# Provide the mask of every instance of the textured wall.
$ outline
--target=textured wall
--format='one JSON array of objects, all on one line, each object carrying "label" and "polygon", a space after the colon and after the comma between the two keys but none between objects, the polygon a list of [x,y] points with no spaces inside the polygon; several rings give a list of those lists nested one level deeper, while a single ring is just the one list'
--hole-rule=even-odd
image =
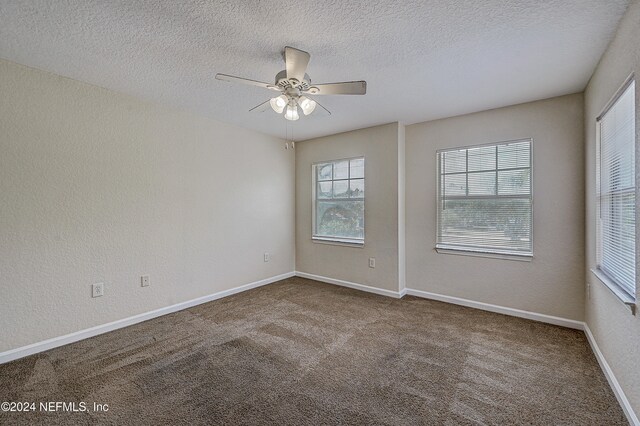
[{"label": "textured wall", "polygon": [[[596,124],[595,120],[607,103],[631,73],[636,73],[636,187],[640,187],[638,167],[640,154],[637,143],[640,139],[640,86],[640,71],[640,1],[634,0],[630,6],[618,29],[616,36],[604,55],[593,76],[585,92],[586,174],[586,234],[587,281],[591,284],[590,298],[586,302],[586,321],[592,331],[597,342],[637,415],[640,415],[640,321],[640,315],[632,316],[630,312],[590,271],[595,265],[595,226],[596,222],[595,187],[595,136]],[[636,247],[640,247],[640,235],[636,235]],[[639,198],[636,194],[636,207]]]},{"label": "textured wall", "polygon": [[[294,160],[292,151],[285,151],[281,140],[200,117],[187,115],[109,91],[0,60],[0,325],[0,352],[205,295],[294,270]],[[91,283],[105,282],[105,297],[90,298]],[[142,273],[151,275],[151,287],[141,288],[138,282]],[[271,252],[271,262],[263,263],[263,251]]]},{"label": "textured wall", "polygon": [[[303,272],[343,280],[398,292],[398,124],[394,123],[300,142],[296,146],[296,270]],[[353,157],[365,156],[365,247],[349,247],[312,242],[312,163]],[[376,257],[376,268],[368,268],[368,257]]]},{"label": "textured wall", "polygon": [[[578,94],[463,116],[406,126],[406,219],[407,287],[430,292],[576,320],[583,320],[584,300],[583,128],[583,96]],[[436,238],[436,150],[440,149],[526,138],[533,137],[534,259],[530,262],[444,254],[439,254],[434,250]]]},{"label": "textured wall", "polygon": [[402,290],[406,288],[406,127],[400,123],[398,125],[398,273],[399,289]]}]

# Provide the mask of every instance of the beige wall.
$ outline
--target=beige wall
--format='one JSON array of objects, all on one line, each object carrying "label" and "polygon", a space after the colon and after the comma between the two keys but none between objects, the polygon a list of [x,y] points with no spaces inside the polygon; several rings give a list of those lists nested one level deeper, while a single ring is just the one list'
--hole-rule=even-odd
[{"label": "beige wall", "polygon": [[[407,283],[408,288],[576,320],[582,320],[584,307],[584,246],[583,117],[583,98],[581,93],[557,98],[430,122],[406,126],[406,227]],[[436,150],[446,148],[512,140],[533,137],[534,259],[530,262],[435,253],[436,235]]]},{"label": "beige wall", "polygon": [[[296,144],[296,270],[302,272],[398,292],[398,138],[399,134],[398,123],[385,125],[309,140]],[[312,241],[312,163],[352,157],[365,156],[365,244],[362,248],[326,244]],[[370,269],[367,262],[370,257],[376,258],[376,267]]]},{"label": "beige wall", "polygon": [[[590,271],[595,265],[595,134],[596,124],[595,120],[607,103],[631,73],[635,73],[636,79],[636,165],[640,164],[640,151],[637,144],[640,138],[640,86],[638,79],[640,75],[640,1],[634,0],[630,6],[620,25],[616,35],[600,62],[585,92],[586,171],[586,253],[587,263],[586,268],[587,280],[591,286],[590,296],[586,302],[586,321],[604,355],[632,406],[636,414],[640,416],[640,315],[633,316],[630,312]],[[636,185],[640,188],[640,173],[636,168]],[[640,235],[636,235],[636,246],[640,248]]]},{"label": "beige wall", "polygon": [[402,291],[406,288],[406,175],[405,171],[406,159],[406,127],[400,123],[398,125],[398,274],[399,290]]},{"label": "beige wall", "polygon": [[[294,267],[294,153],[283,150],[283,141],[200,117],[192,116],[109,91],[0,60],[0,352],[292,271]],[[91,283],[105,282],[105,297],[90,298]],[[140,288],[139,279],[142,274],[150,274],[151,287]],[[263,263],[264,251],[271,252],[271,262]]]},{"label": "beige wall", "polygon": [[[141,101],[130,97],[0,60],[0,325],[0,352],[242,285],[296,270],[393,291],[409,288],[577,320],[585,319],[634,410],[640,414],[640,315],[635,316],[589,272],[595,265],[595,118],[630,73],[640,74],[640,1],[634,0],[583,95],[579,94],[408,126],[396,123],[300,142],[294,152],[282,149],[282,140]],[[434,252],[436,225],[436,149],[533,137],[534,141],[534,259],[530,262],[441,254]],[[311,163],[363,155],[366,159],[365,245],[362,249],[311,242]],[[91,299],[90,284],[105,282],[105,297]],[[139,276],[150,274],[152,286],[140,288]],[[376,257],[376,269],[368,268],[368,257]],[[636,116],[636,130],[640,141],[640,115]],[[271,262],[263,263],[263,252],[271,253]],[[640,106],[640,87],[637,83],[636,104]],[[591,284],[585,301],[585,282]]]}]

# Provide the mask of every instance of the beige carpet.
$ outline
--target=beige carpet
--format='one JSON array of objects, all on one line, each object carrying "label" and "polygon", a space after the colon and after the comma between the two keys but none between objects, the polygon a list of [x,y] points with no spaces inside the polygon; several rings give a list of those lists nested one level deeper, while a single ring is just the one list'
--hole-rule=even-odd
[{"label": "beige carpet", "polygon": [[[72,424],[95,423],[126,424],[259,424],[296,425],[336,424],[441,425],[475,424],[604,425],[626,424],[625,418],[596,361],[582,332],[530,321],[412,297],[396,300],[298,278],[293,278],[0,366],[0,401],[31,401],[87,402],[88,413],[0,413],[0,424]],[[93,402],[109,405],[107,413],[92,413]]]}]

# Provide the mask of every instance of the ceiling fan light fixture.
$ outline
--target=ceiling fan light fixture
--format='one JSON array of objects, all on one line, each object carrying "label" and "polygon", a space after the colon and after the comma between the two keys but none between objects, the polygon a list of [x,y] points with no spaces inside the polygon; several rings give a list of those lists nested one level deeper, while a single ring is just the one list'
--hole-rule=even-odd
[{"label": "ceiling fan light fixture", "polygon": [[304,115],[306,116],[312,113],[314,110],[317,104],[315,101],[304,96],[301,96],[299,100],[299,104],[302,110]]},{"label": "ceiling fan light fixture", "polygon": [[277,97],[270,99],[270,105],[273,110],[278,114],[282,113],[287,105],[288,100],[286,96],[284,94]]},{"label": "ceiling fan light fixture", "polygon": [[295,103],[291,103],[286,107],[286,111],[284,116],[286,120],[295,121],[299,119],[299,114],[297,109],[297,105]]},{"label": "ceiling fan light fixture", "polygon": [[278,96],[268,99],[248,111],[260,113],[266,111],[270,107],[278,114],[284,113],[286,120],[293,121],[300,119],[298,108],[299,105],[306,116],[318,109],[319,113],[331,115],[330,111],[312,99],[308,98],[303,94],[316,95],[366,95],[366,81],[352,81],[318,84],[311,87],[311,79],[306,72],[310,57],[310,53],[286,45],[283,52],[285,69],[276,74],[274,84],[219,73],[214,77],[218,80],[260,87],[278,92]]}]

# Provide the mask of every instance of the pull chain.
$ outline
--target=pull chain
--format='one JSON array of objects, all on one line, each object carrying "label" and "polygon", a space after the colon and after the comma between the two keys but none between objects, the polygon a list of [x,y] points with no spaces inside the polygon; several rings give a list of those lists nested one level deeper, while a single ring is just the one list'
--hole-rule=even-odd
[{"label": "pull chain", "polygon": [[[286,143],[291,143],[291,145],[292,149],[294,147],[293,134],[293,126],[291,129],[289,129],[289,121],[287,120],[285,120],[285,139]],[[289,135],[289,130],[290,130],[291,130],[291,135]]]}]

